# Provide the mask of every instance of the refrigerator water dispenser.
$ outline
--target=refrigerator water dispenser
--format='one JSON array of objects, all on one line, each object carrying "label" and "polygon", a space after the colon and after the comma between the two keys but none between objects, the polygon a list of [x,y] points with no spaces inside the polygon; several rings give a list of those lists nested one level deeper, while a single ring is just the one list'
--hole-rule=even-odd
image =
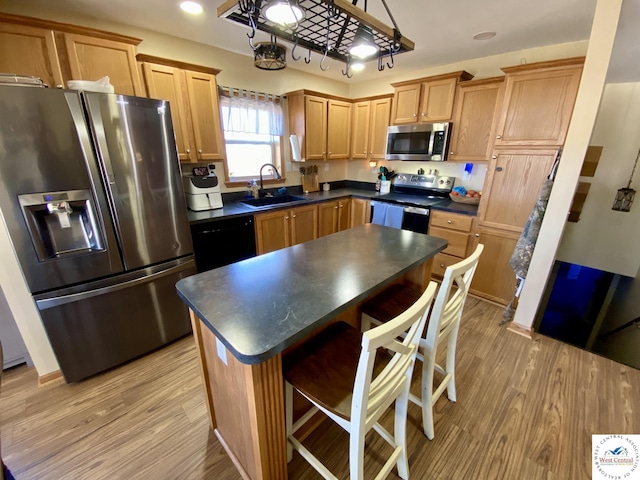
[{"label": "refrigerator water dispenser", "polygon": [[37,194],[19,195],[18,197],[30,236],[40,261],[80,254],[92,251],[104,250],[103,244],[96,219],[90,191],[86,190],[78,190],[62,192],[50,192]]}]

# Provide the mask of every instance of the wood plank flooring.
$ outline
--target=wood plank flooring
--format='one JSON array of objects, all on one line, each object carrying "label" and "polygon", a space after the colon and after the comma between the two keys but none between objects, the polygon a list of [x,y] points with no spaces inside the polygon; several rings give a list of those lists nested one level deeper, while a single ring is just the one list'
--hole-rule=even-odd
[{"label": "wood plank flooring", "polygon": [[[640,433],[640,371],[540,335],[529,341],[498,326],[503,309],[474,298],[468,299],[460,334],[457,355],[457,403],[450,403],[444,394],[435,407],[435,439],[430,441],[422,434],[419,408],[410,405],[408,430],[410,472],[412,479],[490,479],[557,480],[591,478],[591,433]],[[194,343],[191,336],[132,363],[79,384],[38,386],[36,372],[24,366],[4,372],[0,401],[0,428],[4,461],[18,480],[29,479],[154,479],[235,480],[241,478],[209,428]],[[326,421],[303,442],[340,478],[348,478],[348,435],[330,421]],[[368,437],[365,478],[373,478],[391,450],[374,432]],[[288,468],[290,479],[319,479],[318,475],[296,453]],[[384,416],[384,425],[391,429],[391,414]],[[415,377],[414,392],[418,393],[419,378]]]}]

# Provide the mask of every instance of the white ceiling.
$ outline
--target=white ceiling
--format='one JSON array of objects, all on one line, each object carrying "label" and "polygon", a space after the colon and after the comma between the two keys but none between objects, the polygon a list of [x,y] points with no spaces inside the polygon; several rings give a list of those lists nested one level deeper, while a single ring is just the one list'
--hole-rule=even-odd
[{"label": "white ceiling", "polygon": [[[588,39],[597,0],[386,0],[403,35],[415,42],[416,50],[397,56],[396,69],[412,69],[429,67],[518,50]],[[184,13],[178,8],[179,0],[57,0],[54,4],[48,0],[28,0],[49,9],[76,13],[156,31],[211,45],[246,55],[251,54],[246,35],[248,30],[235,23],[217,18],[216,9],[224,0],[201,0],[205,9],[204,15],[194,17]],[[640,0],[625,0],[608,81],[640,81]],[[330,69],[322,73],[318,67],[319,54],[310,65],[286,59],[290,68],[303,69],[311,73],[344,81],[348,81],[340,72],[344,65],[330,60]],[[392,24],[380,0],[368,0],[368,12],[387,24]],[[367,80],[380,75],[372,61],[365,71],[354,75],[350,82]],[[494,31],[498,34],[492,39],[485,41],[472,40],[472,35],[482,31]],[[262,32],[258,32],[258,40],[262,40]],[[358,5],[362,6],[365,0],[359,0]]]}]

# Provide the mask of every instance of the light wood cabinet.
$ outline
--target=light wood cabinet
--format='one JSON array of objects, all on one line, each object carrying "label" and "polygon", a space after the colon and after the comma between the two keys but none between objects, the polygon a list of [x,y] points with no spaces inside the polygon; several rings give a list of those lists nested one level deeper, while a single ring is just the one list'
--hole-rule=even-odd
[{"label": "light wood cabinet", "polygon": [[84,35],[65,33],[64,38],[72,79],[97,80],[105,76],[109,76],[109,81],[114,87],[115,93],[126,95],[143,96],[144,92],[139,77],[135,59],[136,53],[135,46],[116,41]]},{"label": "light wood cabinet", "polygon": [[519,149],[496,150],[489,167],[478,215],[484,226],[495,228],[517,233],[521,232],[538,198],[542,186],[551,169],[557,154],[557,150],[536,150],[530,149]]},{"label": "light wood cabinet", "polygon": [[335,233],[350,228],[350,199],[341,199],[333,201],[325,202],[319,204],[319,235],[320,237]]},{"label": "light wood cabinet", "polygon": [[296,134],[301,141],[301,154],[303,159],[310,161],[316,160],[345,159],[351,158],[351,101],[324,96],[315,92],[302,90],[288,93],[289,127],[291,134]]},{"label": "light wood cabinet", "polygon": [[135,38],[94,29],[33,18],[7,14],[0,14],[0,70],[6,72],[41,77],[49,86],[66,85],[67,80],[96,80],[107,75],[116,93],[143,96],[144,92],[135,60],[135,48],[142,40]]},{"label": "light wood cabinet", "polygon": [[434,260],[433,274],[442,277],[447,267],[460,261],[468,256],[472,251],[472,246],[475,244],[472,240],[472,233],[475,217],[473,216],[455,213],[432,209],[430,217],[429,230],[427,234],[445,239],[449,242],[447,248],[436,256]]},{"label": "light wood cabinet", "polygon": [[370,222],[371,212],[371,208],[370,201],[365,199],[356,198],[352,198],[350,204],[350,226],[351,228],[356,226],[363,225]]},{"label": "light wood cabinet", "polygon": [[387,130],[391,111],[391,97],[387,97],[378,99],[359,101],[354,103],[352,109],[352,130],[353,132],[351,144],[352,151],[351,158],[356,159],[361,159],[376,160],[385,158]]},{"label": "light wood cabinet", "polygon": [[430,77],[392,84],[394,88],[394,94],[392,124],[401,124],[425,122],[438,122],[451,121],[456,90],[458,82],[472,79],[472,75],[467,72],[461,71],[438,76]]},{"label": "light wood cabinet", "polygon": [[[142,62],[145,83],[149,97],[168,100],[170,103],[177,146],[180,160],[186,162],[198,162],[224,159],[224,144],[220,118],[216,77],[218,70],[200,66],[175,62],[145,55],[138,55],[138,60]],[[157,63],[163,61],[168,64]]]},{"label": "light wood cabinet", "polygon": [[495,146],[560,146],[564,144],[581,76],[584,57],[527,65],[502,69],[506,74],[505,99],[496,134]]},{"label": "light wood cabinet", "polygon": [[492,147],[500,111],[504,82],[504,78],[500,77],[460,83],[457,88],[456,101],[448,160],[466,162],[489,161],[491,157]]},{"label": "light wood cabinet", "polygon": [[49,86],[54,87],[64,83],[53,32],[49,29],[4,23],[0,23],[0,72],[13,73],[20,75],[32,75],[40,78]]},{"label": "light wood cabinet", "polygon": [[292,209],[282,210],[255,215],[255,226],[257,251],[259,255],[291,246],[318,238],[318,205],[307,205]]}]

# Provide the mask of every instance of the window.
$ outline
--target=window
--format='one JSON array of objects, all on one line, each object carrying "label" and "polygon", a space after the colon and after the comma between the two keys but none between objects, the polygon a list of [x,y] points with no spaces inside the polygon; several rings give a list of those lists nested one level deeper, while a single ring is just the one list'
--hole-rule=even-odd
[{"label": "window", "polygon": [[[258,177],[261,166],[267,163],[275,164],[280,173],[283,174],[280,144],[283,133],[283,115],[281,105],[269,99],[256,98],[255,94],[250,98],[234,95],[222,96],[220,100],[222,123],[226,149],[226,168],[229,181],[234,182],[244,182]],[[271,169],[264,168],[263,179],[275,179]]]}]

